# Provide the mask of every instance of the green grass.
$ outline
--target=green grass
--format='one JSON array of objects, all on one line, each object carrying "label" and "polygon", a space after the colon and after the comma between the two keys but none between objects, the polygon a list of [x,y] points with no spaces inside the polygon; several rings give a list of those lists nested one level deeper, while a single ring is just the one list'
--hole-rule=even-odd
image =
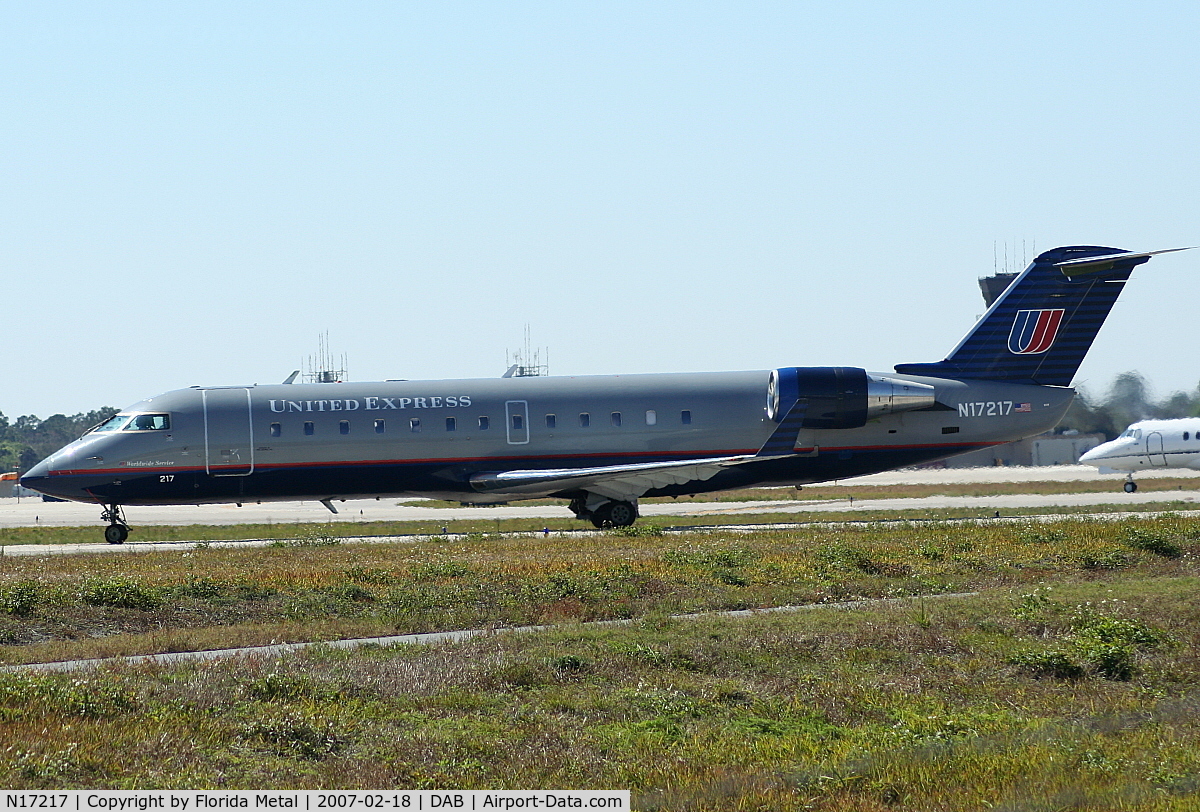
[{"label": "green grass", "polygon": [[[631,788],[637,810],[827,810],[1029,808],[1115,809],[1194,809],[1200,776],[1196,579],[1123,576],[1056,587],[1032,615],[1021,610],[1029,592],[999,589],[974,598],[737,619],[646,620],[630,628],[564,626],[548,633],[482,638],[454,646],[374,649],[352,653],[316,650],[292,657],[161,668],[115,666],[98,673],[64,676],[0,675],[0,725],[7,747],[0,755],[0,782],[10,788],[381,788]],[[1151,631],[1154,643],[1137,648],[1131,675],[1115,677],[1093,668],[1066,679],[1034,673],[1013,659],[1030,648],[1070,644],[1080,610]]]},{"label": "green grass", "polygon": [[288,641],[591,620],[837,601],[862,597],[932,594],[1031,583],[1064,574],[1091,576],[1118,571],[1175,572],[1188,564],[1196,530],[1186,514],[1105,522],[1080,519],[1049,524],[1016,522],[823,524],[795,530],[606,533],[570,536],[471,535],[386,544],[338,544],[332,535],[310,534],[264,548],[202,548],[183,553],[142,548],[117,556],[4,557],[0,566],[0,662],[64,659]]},{"label": "green grass", "polygon": [[[550,632],[491,635],[450,646],[369,647],[349,652],[318,647],[289,657],[171,666],[108,665],[98,672],[0,674],[0,785],[16,789],[68,787],[158,788],[631,788],[637,809],[739,810],[1026,809],[1195,809],[1200,787],[1200,529],[1188,515],[1111,521],[819,525],[791,531],[610,534],[543,538],[491,536],[385,544],[332,544],[323,536],[274,547],[0,559],[0,657],[9,662],[460,628],[552,623]],[[819,603],[898,596],[905,602],[734,618],[670,619],[683,612]],[[580,621],[629,617],[629,626],[585,626]],[[969,589],[980,595],[949,599],[935,596]]]},{"label": "green grass", "polygon": [[[442,536],[444,528],[449,535],[540,534],[545,528],[555,532],[592,532],[591,523],[568,518],[507,519],[464,518],[451,521],[355,521],[333,520],[324,522],[218,525],[134,525],[129,542],[209,542],[269,539],[288,541],[313,534],[341,538],[409,536]],[[727,508],[696,515],[642,517],[638,525],[669,529],[741,524],[777,524],[847,522],[931,522],[993,518],[996,511],[975,508],[914,509],[738,513],[736,503]],[[32,544],[94,544],[102,542],[100,525],[77,527],[26,527],[0,528],[0,559],[4,556],[4,546]],[[1067,511],[1077,515],[1123,513],[1132,515],[1167,511],[1188,512],[1200,509],[1200,503],[1175,500],[1130,505],[1114,504],[1035,508],[1003,508],[1002,517],[1058,516]]]}]

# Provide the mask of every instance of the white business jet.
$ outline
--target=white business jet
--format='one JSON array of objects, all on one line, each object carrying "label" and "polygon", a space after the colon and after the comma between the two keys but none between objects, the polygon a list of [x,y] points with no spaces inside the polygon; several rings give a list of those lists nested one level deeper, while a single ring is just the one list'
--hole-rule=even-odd
[{"label": "white business jet", "polygon": [[1157,469],[1182,468],[1200,470],[1200,416],[1192,418],[1139,421],[1131,425],[1116,439],[1093,448],[1080,457],[1080,462],[1098,467],[1102,473],[1113,472],[1128,472],[1123,489],[1130,494],[1138,489],[1133,477],[1134,472]]}]

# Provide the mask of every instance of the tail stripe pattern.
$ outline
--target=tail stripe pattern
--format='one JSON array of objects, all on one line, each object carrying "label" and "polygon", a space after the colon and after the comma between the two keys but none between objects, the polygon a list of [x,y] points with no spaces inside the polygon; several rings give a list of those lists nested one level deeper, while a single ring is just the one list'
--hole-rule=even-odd
[{"label": "tail stripe pattern", "polygon": [[1150,259],[1148,255],[1132,255],[1094,266],[1080,265],[1075,273],[1066,261],[1125,253],[1120,249],[1092,246],[1074,246],[1055,249],[1039,255],[996,301],[968,336],[941,362],[896,365],[896,372],[934,377],[980,379],[1047,385],[1068,386],[1134,267]]}]

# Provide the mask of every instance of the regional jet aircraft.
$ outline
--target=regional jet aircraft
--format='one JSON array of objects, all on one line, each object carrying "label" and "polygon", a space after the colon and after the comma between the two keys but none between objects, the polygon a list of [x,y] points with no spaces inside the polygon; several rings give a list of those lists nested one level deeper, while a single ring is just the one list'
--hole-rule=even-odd
[{"label": "regional jet aircraft", "polygon": [[1172,468],[1200,469],[1200,417],[1179,419],[1139,421],[1131,425],[1115,439],[1091,449],[1079,458],[1081,462],[1098,467],[1102,473],[1128,472],[1124,484],[1124,491],[1134,493],[1138,486],[1132,475],[1138,471]]},{"label": "regional jet aircraft", "polygon": [[535,497],[562,498],[577,517],[599,527],[632,525],[641,497],[686,495],[756,485],[795,485],[838,479],[923,463],[1045,432],[1057,424],[1074,396],[1070,381],[1134,267],[1160,252],[1137,253],[1097,246],[1070,246],[1044,252],[1011,284],[953,351],[940,362],[900,364],[887,374],[851,367],[793,367],[746,372],[478,379],[199,387],[174,391],[136,403],[32,468],[20,482],[45,494],[102,505],[106,540],[119,544],[128,537],[124,506],[316,499],[334,511],[332,500],[420,495],[469,503],[493,503]]}]

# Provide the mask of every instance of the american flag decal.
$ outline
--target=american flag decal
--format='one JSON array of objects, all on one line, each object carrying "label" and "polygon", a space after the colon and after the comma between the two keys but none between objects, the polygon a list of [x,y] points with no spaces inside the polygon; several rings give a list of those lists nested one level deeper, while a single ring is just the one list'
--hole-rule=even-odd
[{"label": "american flag decal", "polygon": [[1063,317],[1064,309],[1040,309],[1038,310],[1020,310],[1016,313],[1008,341],[1008,350],[1014,354],[1041,354],[1047,352],[1053,344]]},{"label": "american flag decal", "polygon": [[1017,403],[1014,409],[1015,412],[1031,412],[1032,410],[1031,403],[1027,402]]}]

